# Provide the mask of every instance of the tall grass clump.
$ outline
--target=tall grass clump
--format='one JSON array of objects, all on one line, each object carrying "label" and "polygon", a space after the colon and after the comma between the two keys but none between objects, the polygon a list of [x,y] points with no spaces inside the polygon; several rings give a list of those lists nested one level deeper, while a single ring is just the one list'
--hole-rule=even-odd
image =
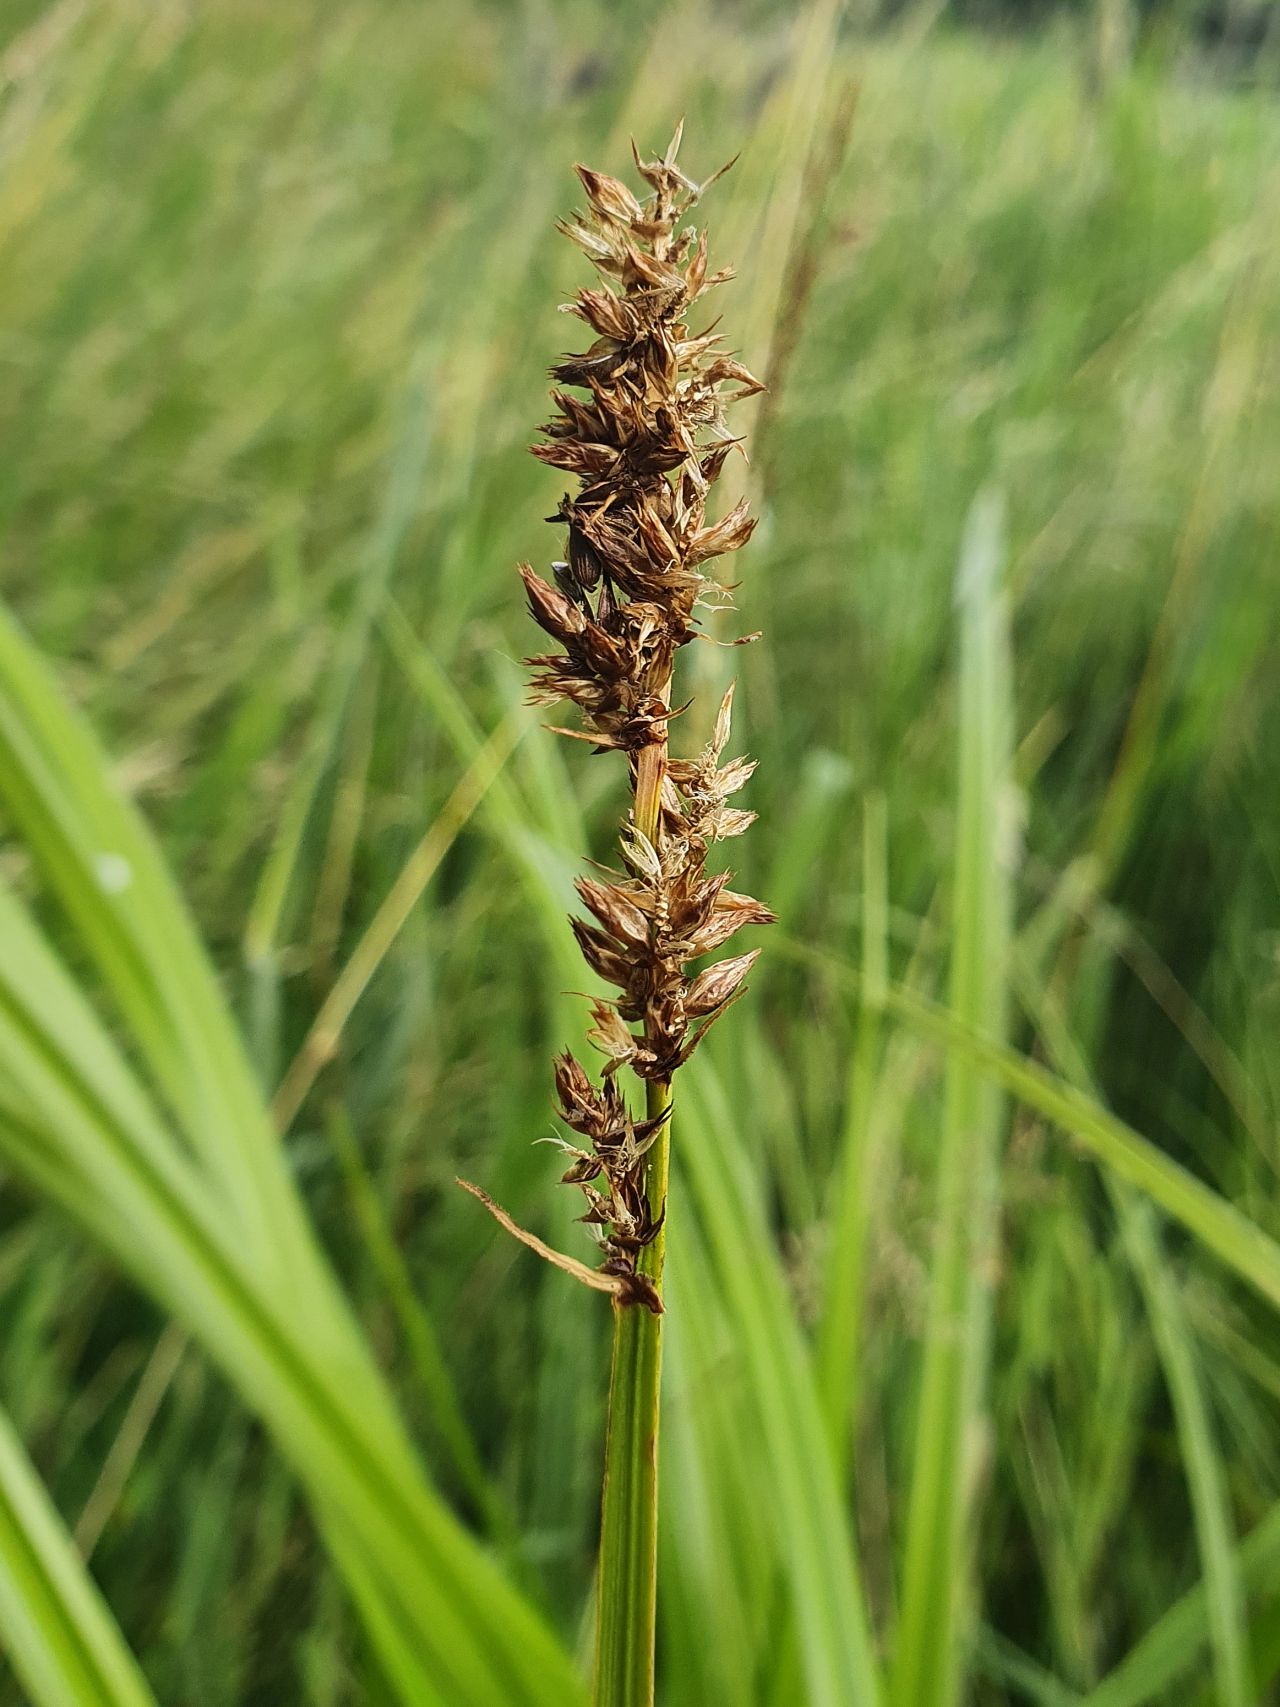
[{"label": "tall grass clump", "polygon": [[[524,563],[521,572],[533,618],[561,649],[532,658],[534,702],[576,705],[583,727],[554,731],[626,757],[632,801],[620,838],[620,868],[578,879],[576,889],[591,919],[572,918],[572,930],[587,965],[613,992],[592,1001],[590,1040],[605,1059],[598,1083],[569,1050],[554,1065],[559,1116],[576,1137],[563,1181],[582,1190],[603,1257],[598,1270],[558,1254],[498,1217],[550,1260],[612,1296],[614,1320],[599,1563],[595,1699],[605,1707],[653,1700],[662,1292],[674,1075],[741,991],[758,949],[689,970],[746,926],[771,922],[774,915],[756,899],[728,888],[731,872],[706,869],[713,844],[743,833],[755,815],[729,804],[755,769],[748,759],[723,760],[730,733],[732,687],[724,694],[709,741],[694,759],[674,758],[669,749],[675,657],[701,633],[700,615],[729,603],[729,590],[706,574],[705,564],[744,545],[755,527],[742,498],[718,522],[707,519],[708,495],[736,445],[723,408],[763,389],[748,369],[726,352],[714,323],[696,330],[687,319],[696,302],[733,275],[709,270],[706,232],[682,223],[705,190],[678,166],[679,129],[662,158],[634,161],[650,192],[642,202],[620,180],[577,166],[589,208],[559,227],[591,260],[604,281],[564,307],[597,334],[588,349],[553,367],[555,413],[533,455],[579,482],[551,519],[567,528],[567,551],[549,582]],[[643,1088],[643,1114],[633,1113],[618,1076],[626,1068]]]}]

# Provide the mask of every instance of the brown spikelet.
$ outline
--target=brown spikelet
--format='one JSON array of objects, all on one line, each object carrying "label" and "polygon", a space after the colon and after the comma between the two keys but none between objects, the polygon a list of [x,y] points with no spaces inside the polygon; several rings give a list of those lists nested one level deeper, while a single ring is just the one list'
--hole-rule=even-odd
[{"label": "brown spikelet", "polygon": [[[725,408],[764,389],[723,340],[715,322],[693,320],[694,306],[733,274],[709,269],[707,235],[686,218],[718,173],[699,185],[676,164],[680,130],[661,159],[633,158],[648,191],[641,200],[624,182],[580,164],[575,168],[587,205],[558,224],[600,275],[561,310],[590,329],[592,342],[552,366],[554,412],[532,454],[576,480],[551,519],[566,529],[565,554],[546,577],[520,565],[531,616],[557,649],[529,659],[534,702],[571,701],[582,727],[558,732],[628,756],[635,802],[621,839],[622,871],[578,880],[577,893],[590,918],[570,922],[585,961],[612,993],[593,1002],[589,1039],[606,1060],[598,1085],[570,1052],[556,1059],[555,1075],[559,1117],[583,1144],[562,1146],[571,1159],[563,1178],[582,1192],[604,1256],[591,1285],[660,1310],[660,1297],[638,1264],[660,1234],[666,1205],[649,1201],[646,1161],[670,1114],[634,1121],[617,1077],[624,1066],[652,1085],[663,1086],[743,989],[757,950],[691,972],[689,965],[723,946],[741,928],[774,920],[766,905],[728,888],[729,872],[706,873],[710,847],[747,829],[754,814],[726,804],[753,774],[752,760],[722,758],[730,735],[732,689],[724,696],[711,741],[694,760],[668,756],[668,731],[681,712],[670,691],[678,653],[699,634],[700,611],[730,603],[729,588],[705,575],[703,565],[743,548],[755,528],[744,499],[717,518],[707,513],[713,488],[738,440],[727,426]],[[476,1191],[510,1231],[571,1274],[583,1266],[542,1246]]]}]

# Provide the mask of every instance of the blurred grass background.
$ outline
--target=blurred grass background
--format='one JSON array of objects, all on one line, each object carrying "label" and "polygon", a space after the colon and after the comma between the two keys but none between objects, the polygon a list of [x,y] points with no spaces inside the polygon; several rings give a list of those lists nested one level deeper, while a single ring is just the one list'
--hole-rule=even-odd
[{"label": "blurred grass background", "polygon": [[[629,133],[658,148],[682,113],[696,175],[744,151],[707,203],[714,253],[741,272],[721,306],[732,343],[772,387],[749,430],[760,532],[740,563],[744,622],[766,638],[741,654],[740,739],[760,761],[740,877],[783,915],[748,1002],[716,1035],[689,1130],[714,1117],[717,1080],[732,1100],[736,1258],[715,1242],[717,1184],[696,1181],[705,1245],[674,1223],[662,1659],[666,1702],[794,1702],[787,1619],[734,1261],[776,1273],[793,1346],[820,1336],[841,1180],[852,1165],[864,1223],[849,1518],[876,1627],[893,1630],[939,1202],[942,1058],[892,1019],[862,1031],[843,965],[863,962],[865,919],[886,920],[892,977],[940,997],[955,932],[956,560],[976,495],[1003,495],[998,551],[1011,617],[1015,757],[996,836],[1014,904],[1011,1036],[1078,1081],[1270,1231],[1280,1230],[1275,1128],[1280,1010],[1280,568],[1280,135],[1270,8],[905,8],[555,4],[62,1],[4,7],[0,75],[0,506],[4,593],[102,733],[180,875],[270,1089],[284,1080],[291,1161],[443,1487],[574,1643],[589,1613],[607,1324],[599,1303],[502,1240],[451,1180],[478,1177],[526,1224],[579,1249],[549,1151],[549,1055],[585,1028],[563,915],[583,853],[605,851],[621,804],[616,769],[530,734],[518,659],[530,643],[512,564],[554,556],[557,479],[525,454],[567,326],[554,312],[583,272],[552,224],[574,202],[573,160],[622,172]],[[1178,1319],[1232,1528],[1247,1536],[1279,1500],[1277,1326],[1179,1234],[1142,1246],[1092,1161],[1018,1110],[1003,1149],[989,1400],[962,1450],[981,1520],[965,1540],[979,1601],[965,1700],[1078,1702],[1204,1573],[1203,1545],[1154,1297]],[[57,1217],[9,1186],[0,1200],[0,1392],[162,1701],[204,1706],[378,1699],[354,1628],[284,1469],[206,1362]],[[1280,1663],[1280,1557],[1243,1567],[1259,1700]],[[1223,1699],[1203,1640],[1175,1684],[1112,1700]],[[723,666],[706,648],[704,696]]]}]

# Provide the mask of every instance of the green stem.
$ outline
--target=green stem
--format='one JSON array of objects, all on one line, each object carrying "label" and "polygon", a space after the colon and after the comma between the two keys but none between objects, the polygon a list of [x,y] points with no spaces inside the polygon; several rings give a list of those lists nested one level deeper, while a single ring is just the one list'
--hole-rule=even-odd
[{"label": "green stem", "polygon": [[[639,1305],[615,1305],[602,1509],[594,1707],[650,1707],[653,1702],[656,1599],[657,1492],[662,1317]],[[650,1151],[648,1194],[655,1208],[665,1201],[669,1160],[669,1121]],[[665,1228],[642,1255],[641,1268],[660,1288],[665,1244]],[[668,1084],[652,1083],[647,1086],[647,1113],[651,1118],[669,1107],[671,1092]]]},{"label": "green stem", "polygon": [[[615,1303],[602,1504],[593,1707],[653,1707],[655,1677],[657,1498],[662,1318],[645,1307]],[[636,776],[635,820],[642,833],[655,842],[666,751],[665,738],[643,752]],[[645,1191],[655,1215],[665,1215],[669,1171],[670,1118],[662,1126],[650,1150]],[[656,1237],[641,1254],[639,1267],[661,1293],[666,1238],[665,1218]],[[670,1108],[670,1082],[646,1082],[646,1116],[653,1119]]]}]

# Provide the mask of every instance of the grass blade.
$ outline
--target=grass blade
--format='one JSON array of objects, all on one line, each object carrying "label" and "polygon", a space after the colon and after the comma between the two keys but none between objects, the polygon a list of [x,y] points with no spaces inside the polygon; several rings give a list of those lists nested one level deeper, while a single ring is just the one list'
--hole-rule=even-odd
[{"label": "grass blade", "polygon": [[527,728],[527,720],[512,713],[499,725],[454,789],[440,813],[414,848],[331,988],[272,1100],[277,1128],[288,1131],[322,1068],[334,1056],[344,1027],[423,892]]},{"label": "grass blade", "polygon": [[[946,1707],[956,1696],[961,1645],[971,1613],[973,1458],[986,1378],[997,1177],[996,1141],[1001,1117],[1000,1101],[975,1064],[954,1054],[948,1062],[942,1148],[938,1171],[938,1227],[918,1405],[892,1691],[894,1707]],[[1004,552],[1002,503],[988,492],[971,509],[957,577],[960,639],[959,791],[951,972],[951,1007],[964,1021],[999,1037],[1004,1023],[1010,900],[1007,854],[998,841],[1010,786],[1012,719],[1007,620],[998,580]]]},{"label": "grass blade", "polygon": [[[1197,1544],[1201,1561],[1218,1697],[1223,1707],[1248,1707],[1255,1694],[1249,1680],[1250,1665],[1241,1582],[1227,1486],[1196,1350],[1179,1291],[1171,1278],[1151,1206],[1121,1180],[1107,1181],[1128,1256],[1145,1303],[1173,1409],[1194,1516]],[[1089,1089],[1088,1068],[1056,1005],[1047,997],[1040,999],[1028,980],[1022,999],[1045,1037],[1052,1061]]]},{"label": "grass blade", "polygon": [[881,1692],[842,1489],[838,1486],[813,1368],[759,1202],[754,1194],[752,1168],[737,1139],[730,1103],[707,1055],[701,1052],[685,1073],[681,1089],[682,1139],[677,1152],[678,1172],[694,1199],[747,1376],[752,1408],[770,1474],[757,1493],[770,1507],[788,1580],[789,1600],[798,1626],[806,1702],[812,1707],[874,1707]]},{"label": "grass blade", "polygon": [[[1210,1617],[1206,1584],[1202,1581],[1176,1602],[1099,1685],[1083,1697],[1079,1707],[1145,1707],[1154,1700],[1161,1699],[1182,1674],[1199,1659],[1210,1639]],[[1280,1505],[1276,1505],[1241,1543],[1237,1554],[1242,1588],[1256,1596],[1272,1598],[1280,1587]]]},{"label": "grass blade", "polygon": [[1137,1187],[1216,1256],[1223,1266],[1280,1309],[1280,1245],[1249,1217],[1084,1092],[985,1033],[975,1030],[942,1006],[895,986],[886,995],[886,1006],[913,1029],[972,1061],[1013,1096],[1080,1141],[1108,1170]]},{"label": "grass blade", "polygon": [[0,609],[0,803],[37,862],[41,876],[94,961],[153,1077],[191,1145],[234,1204],[245,1233],[267,1262],[274,1252],[283,1284],[295,1288],[302,1277],[278,1256],[303,1250],[299,1211],[280,1162],[279,1149],[245,1056],[193,927],[146,827],[113,784],[108,763],[89,729],[61,699],[40,658],[7,613]]},{"label": "grass blade", "polygon": [[1249,1677],[1250,1663],[1239,1571],[1223,1462],[1218,1451],[1195,1348],[1162,1254],[1149,1205],[1134,1201],[1130,1191],[1118,1186],[1125,1240],[1146,1304],[1172,1401],[1193,1509],[1202,1569],[1217,1691],[1220,1707],[1248,1707],[1257,1699]]},{"label": "grass blade", "polygon": [[155,1700],[69,1539],[6,1414],[0,1411],[0,1637],[33,1707],[155,1707]]},{"label": "grass blade", "polygon": [[[363,1605],[373,1635],[395,1624],[401,1647],[416,1656],[419,1694],[430,1685],[452,1701],[572,1700],[580,1687],[561,1649],[424,1482],[384,1386],[312,1239],[237,1038],[188,919],[142,823],[108,784],[93,740],[59,700],[36,658],[9,623],[0,622],[0,799],[12,807],[42,870],[95,957],[170,1105],[183,1111],[195,1158],[172,1142],[164,1120],[38,931],[13,898],[0,891],[0,923],[6,947],[0,978],[0,1146],[16,1170],[76,1216],[161,1302],[193,1329],[267,1421],[306,1485]],[[94,870],[103,849],[128,862],[132,879],[123,889],[105,891]],[[364,1585],[371,1579],[382,1597],[375,1607]]]},{"label": "grass blade", "polygon": [[[1105,1168],[1139,1188],[1162,1212],[1183,1226],[1230,1271],[1270,1303],[1280,1309],[1280,1244],[1252,1219],[1085,1092],[994,1037],[965,1023],[949,1008],[895,983],[885,991],[885,1007],[907,1027],[947,1051],[963,1055],[1014,1098],[1081,1143]],[[824,966],[855,988],[859,984],[860,972],[840,956],[793,942],[787,946],[795,957]]]},{"label": "grass blade", "polygon": [[743,1425],[741,1384],[723,1379],[732,1351],[732,1334],[724,1322],[715,1277],[692,1216],[676,1219],[670,1233],[668,1275],[669,1319],[665,1330],[663,1464],[661,1488],[660,1548],[662,1648],[667,1676],[687,1680],[687,1694],[696,1701],[758,1701],[757,1676],[766,1647],[772,1647],[768,1615],[776,1575],[772,1544],[777,1534],[754,1496],[759,1483],[752,1431]]},{"label": "grass blade", "polygon": [[406,390],[402,425],[377,517],[361,558],[355,596],[343,629],[303,761],[295,777],[249,913],[245,931],[245,955],[256,976],[270,976],[301,847],[318,792],[340,738],[350,699],[367,652],[374,623],[385,599],[425,470],[431,431],[431,411],[420,358]]},{"label": "grass blade", "polygon": [[818,1351],[824,1402],[836,1462],[843,1476],[846,1471],[856,1396],[864,1295],[864,1266],[876,1181],[884,1170],[872,1112],[880,1053],[881,1016],[887,977],[887,815],[884,795],[868,795],[864,810],[863,915],[861,1000],[846,1099],[845,1125],[841,1140]]}]

